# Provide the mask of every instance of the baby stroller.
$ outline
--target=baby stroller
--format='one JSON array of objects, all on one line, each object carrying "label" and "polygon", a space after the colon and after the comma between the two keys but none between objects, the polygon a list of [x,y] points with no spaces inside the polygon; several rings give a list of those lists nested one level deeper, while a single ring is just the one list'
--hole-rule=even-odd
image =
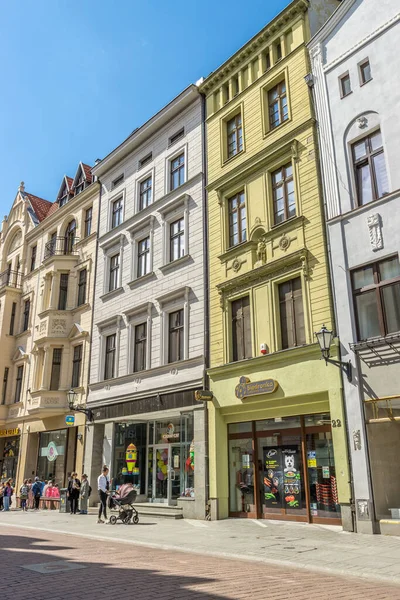
[{"label": "baby stroller", "polygon": [[109,495],[108,504],[110,510],[118,511],[118,514],[112,514],[109,519],[109,523],[113,525],[117,523],[118,520],[125,524],[129,524],[131,521],[134,525],[139,523],[139,518],[137,510],[134,508],[133,503],[136,499],[137,493],[131,484],[124,484],[119,488],[118,492],[113,492]]}]

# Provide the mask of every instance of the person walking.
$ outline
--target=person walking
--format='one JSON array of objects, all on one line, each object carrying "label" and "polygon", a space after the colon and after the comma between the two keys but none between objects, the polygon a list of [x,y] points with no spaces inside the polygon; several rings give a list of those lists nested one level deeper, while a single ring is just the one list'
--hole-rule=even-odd
[{"label": "person walking", "polygon": [[70,513],[73,514],[77,513],[78,506],[78,502],[80,493],[81,482],[77,477],[77,473],[72,473],[70,480],[68,484],[68,489],[67,493],[70,504]]},{"label": "person walking", "polygon": [[98,517],[97,523],[105,523],[102,519],[102,514],[104,514],[104,518],[107,522],[107,493],[109,490],[109,480],[108,475],[109,471],[108,467],[104,464],[102,472],[98,478],[98,490],[100,502]]},{"label": "person walking", "polygon": [[11,486],[10,480],[8,480],[5,485],[3,493],[3,511],[8,511],[10,510],[11,498],[13,491],[12,487]]},{"label": "person walking", "polygon": [[23,512],[27,512],[27,504],[28,496],[29,492],[28,481],[26,478],[21,486],[19,494],[20,494],[20,505]]},{"label": "person walking", "polygon": [[40,480],[38,476],[36,476],[33,484],[31,489],[34,501],[34,508],[35,510],[39,510],[40,501],[41,497],[41,490],[42,488]]},{"label": "person walking", "polygon": [[82,474],[82,479],[80,491],[80,514],[88,515],[88,501],[90,494],[91,489],[89,484],[88,479],[86,474]]}]

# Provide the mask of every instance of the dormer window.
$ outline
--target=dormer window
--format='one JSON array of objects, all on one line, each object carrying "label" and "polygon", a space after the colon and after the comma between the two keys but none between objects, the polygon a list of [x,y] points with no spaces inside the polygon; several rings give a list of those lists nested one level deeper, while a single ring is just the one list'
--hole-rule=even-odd
[{"label": "dormer window", "polygon": [[82,171],[75,187],[75,195],[76,195],[83,191],[85,187],[85,184],[86,182],[83,174]]},{"label": "dormer window", "polygon": [[61,207],[65,205],[68,201],[69,197],[69,194],[66,186],[64,186],[62,194],[60,197],[59,202],[59,206]]}]

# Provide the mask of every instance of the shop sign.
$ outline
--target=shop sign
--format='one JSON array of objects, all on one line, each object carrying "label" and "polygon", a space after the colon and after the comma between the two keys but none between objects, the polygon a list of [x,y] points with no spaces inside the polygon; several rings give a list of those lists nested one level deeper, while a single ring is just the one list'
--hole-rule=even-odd
[{"label": "shop sign", "polygon": [[50,442],[47,447],[46,452],[46,456],[48,461],[50,462],[54,461],[58,457],[58,453],[56,445],[54,442]]},{"label": "shop sign", "polygon": [[75,416],[73,415],[67,415],[65,418],[65,423],[70,426],[74,425],[75,421]]},{"label": "shop sign", "polygon": [[309,469],[310,468],[315,468],[317,467],[316,452],[314,451],[309,451],[308,453],[308,457],[307,461]]},{"label": "shop sign", "polygon": [[173,424],[171,422],[167,427],[167,432],[161,435],[163,440],[178,439],[179,437],[179,433],[175,433],[175,428]]},{"label": "shop sign", "polygon": [[0,437],[9,437],[13,436],[20,435],[20,429],[18,428],[14,428],[12,429],[8,429],[0,430]]},{"label": "shop sign", "polygon": [[238,384],[235,389],[235,394],[238,399],[243,399],[252,396],[268,394],[275,392],[279,385],[277,381],[273,379],[268,379],[260,381],[252,382],[246,377],[241,376]]}]

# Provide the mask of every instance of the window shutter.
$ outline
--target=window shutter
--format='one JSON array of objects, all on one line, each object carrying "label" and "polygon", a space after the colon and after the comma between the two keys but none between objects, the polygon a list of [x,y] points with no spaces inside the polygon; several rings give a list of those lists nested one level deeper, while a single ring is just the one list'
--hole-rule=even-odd
[{"label": "window shutter", "polygon": [[293,298],[294,310],[295,332],[296,335],[295,340],[297,346],[301,345],[306,343],[305,329],[304,312],[302,295],[301,282],[300,276],[293,280]]},{"label": "window shutter", "polygon": [[243,358],[250,358],[252,355],[252,347],[251,326],[250,309],[250,305],[249,296],[242,298],[242,317],[243,339],[243,344],[244,354]]}]

